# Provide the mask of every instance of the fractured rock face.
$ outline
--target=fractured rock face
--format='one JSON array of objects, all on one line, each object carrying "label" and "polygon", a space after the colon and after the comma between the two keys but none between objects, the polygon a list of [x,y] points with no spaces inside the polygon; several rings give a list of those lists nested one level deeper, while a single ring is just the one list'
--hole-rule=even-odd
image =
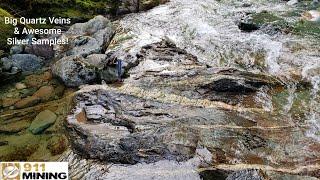
[{"label": "fractured rock face", "polygon": [[[154,102],[148,102],[128,96],[122,95],[112,91],[107,91],[102,89],[98,89],[90,92],[79,92],[75,98],[76,108],[72,111],[75,113],[68,117],[68,126],[70,135],[73,140],[73,146],[76,151],[91,158],[104,160],[108,162],[112,162],[128,164],[134,164],[140,162],[155,162],[164,159],[182,161],[191,158],[195,152],[198,139],[196,131],[188,133],[188,128],[172,127],[165,125],[177,117],[166,111],[173,107],[166,105],[162,105]],[[86,118],[81,118],[80,114],[85,114]],[[150,107],[146,107],[148,103]]]},{"label": "fractured rock face", "polygon": [[[137,65],[128,71],[130,77],[124,81],[140,88],[163,92],[167,94],[183,95],[191,99],[201,99],[205,98],[211,100],[216,100],[225,102],[229,104],[237,104],[243,97],[243,95],[252,95],[263,87],[268,87],[272,88],[282,86],[281,81],[271,76],[242,71],[234,68],[212,68],[208,67],[204,64],[200,63],[196,57],[182,49],[177,47],[175,44],[167,40],[143,46],[137,56],[138,65]],[[130,58],[128,62],[133,62]]]}]

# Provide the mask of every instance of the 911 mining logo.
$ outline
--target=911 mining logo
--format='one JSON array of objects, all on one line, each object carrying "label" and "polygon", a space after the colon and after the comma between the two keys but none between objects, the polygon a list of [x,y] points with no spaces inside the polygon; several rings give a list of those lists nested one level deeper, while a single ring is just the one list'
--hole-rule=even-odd
[{"label": "911 mining logo", "polygon": [[0,168],[0,180],[40,180],[44,179],[49,180],[61,180],[68,179],[68,163],[66,162],[2,162]]},{"label": "911 mining logo", "polygon": [[20,180],[20,164],[18,163],[1,163],[1,179],[6,180]]}]

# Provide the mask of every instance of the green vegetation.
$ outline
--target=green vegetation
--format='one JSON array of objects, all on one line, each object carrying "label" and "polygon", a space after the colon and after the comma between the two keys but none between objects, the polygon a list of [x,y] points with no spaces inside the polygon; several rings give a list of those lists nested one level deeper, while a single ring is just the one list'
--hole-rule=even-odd
[{"label": "green vegetation", "polygon": [[293,33],[300,35],[308,35],[312,36],[316,38],[320,38],[320,23],[305,21],[301,21],[303,20],[299,21],[293,25]]},{"label": "green vegetation", "polygon": [[7,44],[6,40],[8,37],[12,37],[14,35],[13,32],[14,30],[12,25],[5,25],[4,22],[4,17],[11,17],[11,16],[8,12],[1,8],[0,9],[0,57],[3,53],[3,50],[7,50],[9,48]]},{"label": "green vegetation", "polygon": [[254,14],[252,15],[253,23],[254,23],[260,26],[267,23],[272,23],[277,21],[281,21],[282,19],[277,16],[266,11],[262,11],[264,12]]},{"label": "green vegetation", "polygon": [[[297,35],[306,36],[306,35],[315,37],[316,38],[320,38],[320,23],[316,22],[311,22],[304,20],[299,20],[295,22],[288,22],[283,18],[270,13],[265,11],[251,15],[253,23],[259,26],[261,26],[265,24],[271,24],[278,27],[283,30],[287,29],[288,30],[292,33]],[[284,17],[291,17],[300,18],[301,14],[300,11],[292,11],[289,13],[284,14]]]},{"label": "green vegetation", "polygon": [[89,19],[98,14],[108,13],[108,8],[109,0],[27,0],[23,1],[15,0],[4,0],[0,4],[0,6],[17,15],[17,16],[38,17],[48,17],[52,16],[59,17],[69,17],[73,19],[73,22],[85,21]]}]

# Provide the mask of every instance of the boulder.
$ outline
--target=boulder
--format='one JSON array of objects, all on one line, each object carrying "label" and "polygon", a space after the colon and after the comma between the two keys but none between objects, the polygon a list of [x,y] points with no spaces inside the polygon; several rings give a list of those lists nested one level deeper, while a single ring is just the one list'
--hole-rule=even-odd
[{"label": "boulder", "polygon": [[25,48],[25,52],[29,54],[32,54],[37,56],[42,57],[46,59],[50,59],[54,57],[54,55],[53,46],[51,46],[46,44],[38,45],[40,44],[36,44],[34,45],[27,45]]},{"label": "boulder", "polygon": [[45,111],[40,112],[32,122],[29,128],[30,131],[34,134],[39,134],[46,130],[48,128],[55,123],[56,119],[57,119],[57,115],[49,110],[45,110]]},{"label": "boulder", "polygon": [[52,71],[53,75],[58,77],[64,82],[66,86],[72,87],[76,87],[81,85],[95,82],[97,79],[96,71],[94,66],[92,66],[86,62],[84,58],[75,56],[68,56],[66,57],[61,59],[55,63],[52,67]]},{"label": "boulder", "polygon": [[85,23],[79,23],[72,25],[68,31],[61,36],[61,39],[69,39],[69,45],[60,45],[53,47],[56,51],[56,56],[61,58],[61,57],[74,55],[83,56],[87,56],[94,53],[103,53],[110,42],[115,32],[115,30],[110,20],[102,16],[97,16]]},{"label": "boulder", "polygon": [[14,67],[22,71],[23,72],[31,72],[39,70],[43,67],[44,63],[42,59],[34,55],[28,54],[15,54],[8,58],[2,58],[1,61],[4,65],[4,68],[7,70],[11,69]]}]

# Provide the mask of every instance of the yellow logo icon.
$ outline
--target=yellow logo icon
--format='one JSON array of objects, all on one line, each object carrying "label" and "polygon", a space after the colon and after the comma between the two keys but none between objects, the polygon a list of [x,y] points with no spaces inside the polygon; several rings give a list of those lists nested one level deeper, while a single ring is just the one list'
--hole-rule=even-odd
[{"label": "yellow logo icon", "polygon": [[1,163],[1,173],[0,171],[1,175],[1,180],[20,180],[20,164],[18,163]]}]

